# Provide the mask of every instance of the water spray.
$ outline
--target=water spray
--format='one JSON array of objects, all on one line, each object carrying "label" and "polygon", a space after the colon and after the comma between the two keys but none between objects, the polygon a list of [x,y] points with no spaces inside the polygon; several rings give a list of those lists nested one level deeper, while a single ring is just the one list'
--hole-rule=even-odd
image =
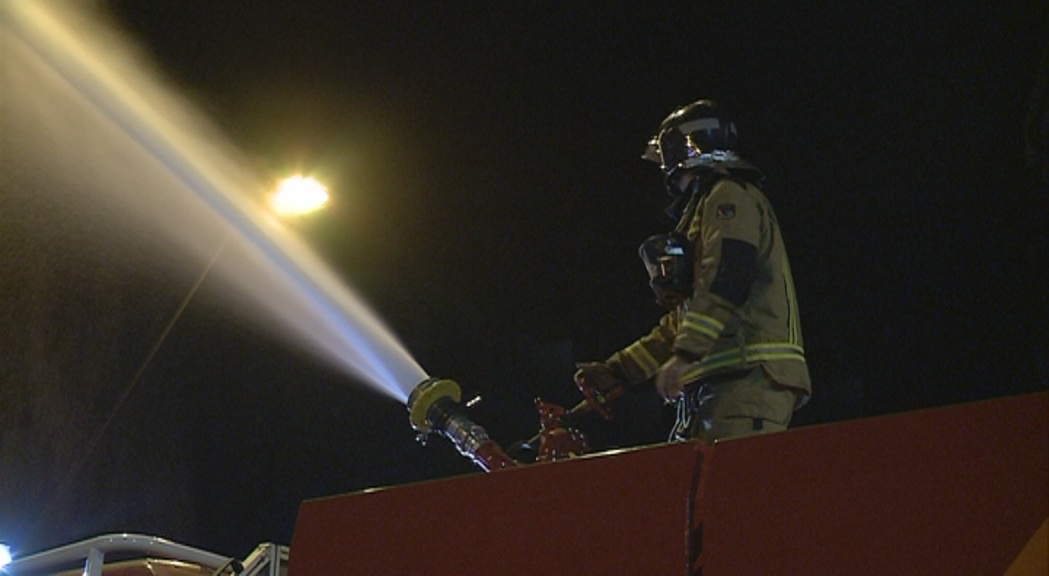
[{"label": "water spray", "polygon": [[[98,132],[142,155],[147,176],[171,188],[170,196],[184,199],[177,210],[163,211],[165,196],[151,197],[145,202],[139,189],[125,198],[137,204],[151,234],[158,230],[171,235],[170,240],[191,252],[210,254],[214,246],[201,247],[195,226],[204,221],[218,226],[242,252],[218,272],[242,297],[233,301],[258,305],[248,309],[253,315],[261,310],[281,328],[276,332],[403,403],[408,395],[401,383],[417,382],[427,374],[377,315],[307,246],[278,224],[274,217],[252,201],[252,191],[259,187],[258,179],[232,146],[225,146],[215,130],[189,106],[171,97],[160,80],[122,62],[123,44],[106,45],[85,40],[112,37],[103,26],[94,34],[85,31],[80,22],[92,23],[86,16],[66,21],[68,10],[57,11],[52,3],[0,0],[0,38],[24,49],[33,66],[45,70],[59,91],[87,112],[90,120],[105,129]],[[11,118],[20,118],[22,100],[15,98],[1,110]],[[91,140],[92,149],[108,150],[116,146],[109,140]],[[123,192],[120,180],[99,187],[109,193]]]}]

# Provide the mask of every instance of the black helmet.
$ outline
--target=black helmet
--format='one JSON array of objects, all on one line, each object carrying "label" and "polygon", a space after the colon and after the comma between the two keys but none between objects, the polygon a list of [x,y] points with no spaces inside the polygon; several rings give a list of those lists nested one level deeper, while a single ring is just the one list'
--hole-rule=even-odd
[{"label": "black helmet", "polygon": [[661,124],[657,133],[649,142],[643,158],[660,164],[668,182],[674,180],[679,171],[702,167],[715,168],[720,164],[728,168],[750,168],[749,164],[741,161],[736,153],[737,131],[734,122],[718,104],[709,100],[698,100],[671,113]]}]

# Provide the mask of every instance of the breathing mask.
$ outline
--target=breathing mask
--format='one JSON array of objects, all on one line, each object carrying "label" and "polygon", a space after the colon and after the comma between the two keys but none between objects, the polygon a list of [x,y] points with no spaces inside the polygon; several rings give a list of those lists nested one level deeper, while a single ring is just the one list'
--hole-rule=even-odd
[{"label": "breathing mask", "polygon": [[650,283],[659,304],[667,308],[675,308],[685,301],[693,293],[693,258],[691,242],[681,233],[674,232],[669,234],[661,234],[652,236],[643,242],[639,248],[639,254],[649,275]]}]

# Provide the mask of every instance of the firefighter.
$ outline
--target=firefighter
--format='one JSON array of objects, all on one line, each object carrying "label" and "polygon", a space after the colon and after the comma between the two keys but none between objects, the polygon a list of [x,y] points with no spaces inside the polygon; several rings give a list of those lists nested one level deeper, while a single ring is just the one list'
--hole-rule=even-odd
[{"label": "firefighter", "polygon": [[604,399],[614,388],[640,385],[653,379],[656,390],[666,401],[677,405],[677,419],[669,440],[699,439],[712,444],[715,440],[787,429],[793,412],[808,400],[811,390],[791,272],[776,215],[761,189],[763,177],[758,169],[737,155],[737,128],[721,106],[709,100],[696,101],[669,114],[650,141],[643,158],[660,164],[667,190],[675,200],[668,211],[677,223],[672,232],[650,237],[639,249],[658,302],[669,309],[652,331],[603,362],[579,363],[575,381],[589,398]]}]

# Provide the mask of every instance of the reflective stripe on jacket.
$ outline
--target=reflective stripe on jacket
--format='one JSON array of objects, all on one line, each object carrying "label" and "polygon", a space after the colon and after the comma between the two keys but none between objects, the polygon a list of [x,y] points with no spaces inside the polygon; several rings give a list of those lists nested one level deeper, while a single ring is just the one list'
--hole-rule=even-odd
[{"label": "reflective stripe on jacket", "polygon": [[[681,306],[665,315],[651,332],[610,357],[607,363],[631,385],[649,380],[675,352],[698,360],[697,367],[687,376],[691,382],[711,374],[762,365],[768,375],[779,384],[811,392],[811,384],[804,354],[804,348],[792,276],[779,225],[770,203],[758,187],[752,183],[727,177],[716,181],[683,216],[677,227],[693,242],[695,278],[693,295]],[[741,305],[737,306],[709,290],[717,279],[724,239],[749,243],[757,248],[756,273]]]}]

